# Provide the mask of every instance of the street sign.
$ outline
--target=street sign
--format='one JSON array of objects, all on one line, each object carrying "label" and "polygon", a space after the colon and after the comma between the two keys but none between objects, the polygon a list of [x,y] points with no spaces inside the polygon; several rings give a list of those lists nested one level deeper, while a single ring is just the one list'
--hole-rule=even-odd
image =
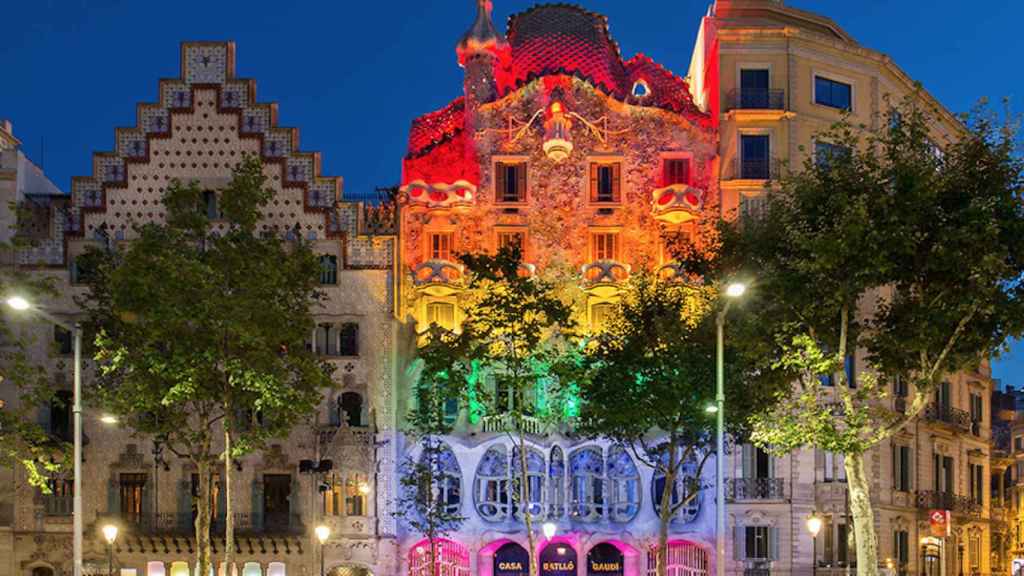
[{"label": "street sign", "polygon": [[949,510],[931,510],[929,513],[930,532],[933,536],[940,537],[945,537],[951,535],[951,515]]}]

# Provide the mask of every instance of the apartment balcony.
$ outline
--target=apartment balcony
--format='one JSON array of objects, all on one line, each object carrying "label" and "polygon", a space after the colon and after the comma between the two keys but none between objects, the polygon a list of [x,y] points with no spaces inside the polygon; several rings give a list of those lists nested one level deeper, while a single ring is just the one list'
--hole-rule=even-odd
[{"label": "apartment balcony", "polygon": [[428,260],[417,265],[413,270],[413,283],[417,290],[432,296],[446,296],[454,293],[461,289],[464,272],[462,265],[446,260]]},{"label": "apartment balcony", "polygon": [[461,180],[451,184],[443,183],[429,184],[421,180],[416,180],[400,188],[404,202],[413,210],[434,211],[467,211],[475,205],[476,187],[467,181]]},{"label": "apartment balcony", "polygon": [[[138,535],[167,535],[194,536],[195,528],[195,516],[191,513],[160,512],[128,517],[114,517],[122,523],[126,532]],[[235,532],[239,535],[264,535],[269,536],[300,535],[305,533],[306,528],[302,521],[301,515],[293,514],[270,517],[261,517],[245,512],[233,514]],[[215,536],[223,536],[226,529],[226,520],[222,517],[211,518],[211,534]]]},{"label": "apartment balcony", "polygon": [[43,494],[44,512],[46,516],[71,516],[73,511],[73,497],[69,495]]},{"label": "apartment balcony", "polygon": [[726,480],[726,498],[732,501],[748,501],[781,500],[785,499],[785,480],[781,478],[736,478]]},{"label": "apartment balcony", "polygon": [[747,88],[743,89],[733,89],[727,93],[726,111],[737,110],[784,110],[786,106],[785,95],[785,89],[774,89]]},{"label": "apartment balcony", "polygon": [[745,159],[733,158],[724,171],[723,180],[769,180],[778,179],[780,172],[780,163],[778,159]]},{"label": "apartment balcony", "polygon": [[544,436],[548,434],[543,423],[538,419],[531,416],[523,416],[516,418],[510,414],[496,414],[485,416],[481,419],[481,427],[483,432],[488,433],[503,433],[511,431],[521,431],[526,434],[536,436]]},{"label": "apartment balcony", "polygon": [[949,425],[965,432],[970,432],[972,429],[973,421],[969,412],[937,403],[932,403],[925,407],[923,414],[924,419]]},{"label": "apartment balcony", "polygon": [[593,295],[602,297],[614,295],[625,281],[629,278],[631,270],[630,265],[613,260],[599,260],[588,264],[583,265],[581,270],[583,282],[583,289]]},{"label": "apartment balcony", "polygon": [[655,218],[660,221],[671,224],[683,223],[698,218],[703,208],[704,203],[705,191],[686,184],[673,184],[652,191],[652,211]]},{"label": "apartment balcony", "polygon": [[340,446],[347,447],[369,447],[373,446],[374,440],[374,434],[371,428],[367,426],[354,426],[341,425],[337,426],[328,426],[320,428],[317,433],[321,447],[334,443]]},{"label": "apartment balcony", "polygon": [[980,517],[982,512],[982,505],[974,501],[972,498],[948,492],[934,491],[917,491],[917,508],[924,510],[949,510],[955,513],[975,517]]}]

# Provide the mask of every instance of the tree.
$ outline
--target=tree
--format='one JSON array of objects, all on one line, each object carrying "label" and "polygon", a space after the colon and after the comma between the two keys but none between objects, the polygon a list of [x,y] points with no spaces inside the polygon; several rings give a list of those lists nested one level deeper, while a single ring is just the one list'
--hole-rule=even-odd
[{"label": "tree", "polygon": [[[715,418],[706,408],[714,404],[716,393],[716,292],[712,285],[658,280],[648,271],[632,275],[611,318],[589,347],[588,358],[589,372],[580,389],[582,401],[577,430],[584,435],[608,438],[630,448],[636,458],[654,470],[656,479],[663,479],[655,502],[660,517],[656,555],[656,575],[663,576],[667,573],[667,543],[670,524],[682,508],[691,505],[704,487],[702,472],[715,447]],[[773,400],[772,386],[754,388],[747,385],[756,364],[731,346],[725,356],[725,380],[728,400],[727,423],[731,434],[742,437],[748,416]],[[780,380],[776,379],[774,389],[778,390]]]},{"label": "tree", "polygon": [[[875,576],[879,560],[864,454],[920,414],[946,375],[971,367],[998,350],[1008,335],[1019,334],[1024,317],[1021,279],[1024,272],[1024,223],[1020,201],[1022,163],[1015,153],[1015,131],[980,109],[964,119],[963,130],[940,150],[932,139],[928,113],[908,99],[874,130],[842,121],[817,136],[817,141],[835,143],[783,177],[769,194],[765,216],[723,224],[721,239],[723,259],[756,277],[755,303],[760,330],[749,342],[773,344],[777,367],[799,375],[775,408],[754,419],[754,441],[781,454],[809,445],[844,455],[857,547],[858,575]],[[912,396],[906,406],[894,409],[888,402],[896,383],[907,384]]]},{"label": "tree", "polygon": [[424,551],[432,576],[438,575],[437,542],[459,528],[465,518],[458,513],[462,495],[457,492],[461,480],[454,455],[441,438],[452,431],[454,420],[449,409],[451,399],[456,405],[464,390],[460,383],[465,381],[466,374],[459,372],[459,362],[451,363],[452,352],[457,350],[460,343],[456,334],[434,325],[427,336],[426,344],[420,348],[417,361],[421,373],[414,392],[414,406],[408,414],[407,438],[419,446],[419,454],[409,455],[402,464],[400,481],[402,488],[395,516],[403,520],[409,528],[425,537],[430,545]]},{"label": "tree", "polygon": [[[100,373],[94,388],[100,403],[138,432],[157,435],[176,456],[190,459],[197,466],[200,492],[195,523],[199,572],[207,573],[210,563],[209,536],[213,467],[223,459],[227,500],[228,542],[233,542],[233,514],[230,508],[230,473],[233,458],[261,445],[267,438],[285,436],[299,422],[314,413],[323,389],[332,386],[328,368],[305,345],[314,324],[310,309],[318,300],[319,263],[308,245],[256,233],[262,210],[273,197],[258,159],[246,156],[235,168],[230,184],[216,195],[218,217],[228,225],[223,233],[214,232],[210,224],[213,199],[194,183],[172,182],[163,199],[166,223],[142,225],[123,254],[89,253],[98,262],[84,303],[95,329]],[[230,562],[233,545],[226,546],[226,560]],[[224,445],[218,448],[217,433],[223,434]]]},{"label": "tree", "polygon": [[[465,391],[461,397],[471,401],[467,409],[474,415],[490,419],[493,426],[506,434],[513,446],[512,469],[519,471],[513,475],[511,500],[517,517],[523,522],[528,541],[531,576],[537,575],[535,517],[540,515],[541,493],[525,479],[529,478],[527,433],[532,429],[543,429],[560,420],[559,384],[567,383],[576,366],[574,324],[571,306],[559,297],[554,283],[527,273],[521,263],[521,253],[517,247],[499,249],[498,254],[467,254],[460,257],[468,272],[467,305],[460,333],[436,352],[443,360],[434,365],[452,371]],[[493,393],[476,385],[480,373],[493,378]]]}]

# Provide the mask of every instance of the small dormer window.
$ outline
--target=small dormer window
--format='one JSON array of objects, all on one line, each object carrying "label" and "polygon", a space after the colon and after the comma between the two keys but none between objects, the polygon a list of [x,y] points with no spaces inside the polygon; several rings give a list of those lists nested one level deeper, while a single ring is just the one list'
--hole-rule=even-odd
[{"label": "small dormer window", "polygon": [[645,98],[650,95],[651,91],[649,86],[645,80],[641,79],[636,81],[633,85],[631,92],[634,97],[639,98]]}]

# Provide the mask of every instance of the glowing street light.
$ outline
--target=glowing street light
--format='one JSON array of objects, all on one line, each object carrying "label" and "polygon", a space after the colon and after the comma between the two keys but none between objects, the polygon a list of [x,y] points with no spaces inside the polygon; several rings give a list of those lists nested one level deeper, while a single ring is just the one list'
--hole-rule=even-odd
[{"label": "glowing street light", "polygon": [[[72,572],[73,576],[82,576],[82,551],[83,547],[82,534],[83,529],[81,472],[82,462],[81,377],[81,325],[76,321],[72,327],[36,307],[25,297],[18,295],[11,295],[4,302],[14,311],[23,312],[33,309],[38,314],[72,332],[74,361],[73,368],[73,457],[73,545]],[[116,526],[113,535],[116,539]]]},{"label": "glowing street light", "polygon": [[545,522],[542,526],[542,530],[544,535],[547,540],[551,540],[555,536],[557,528],[556,524],[552,522]]},{"label": "glowing street light", "polygon": [[331,532],[329,527],[321,524],[315,528],[315,534],[320,546],[320,561],[321,566],[320,575],[324,576],[324,545],[329,538]]},{"label": "glowing street light", "polygon": [[117,525],[113,524],[107,524],[102,527],[103,535],[107,543],[108,553],[108,576],[112,576],[113,574],[112,560],[113,556],[113,546],[119,532]]},{"label": "glowing street light", "polygon": [[812,565],[812,576],[816,574],[816,539],[822,527],[823,523],[822,518],[815,512],[807,519],[806,524],[807,530],[812,536],[812,553],[811,557]]},{"label": "glowing street light", "polygon": [[113,425],[118,423],[117,417],[109,414],[105,414],[100,417],[100,421],[105,424],[109,425]]},{"label": "glowing street light", "polygon": [[716,349],[716,401],[713,412],[709,406],[706,412],[716,414],[716,554],[716,576],[725,576],[725,521],[726,513],[725,508],[724,431],[724,327],[726,315],[731,305],[733,300],[743,296],[747,289],[747,284],[740,282],[731,282],[725,287],[724,294],[727,298],[724,306],[716,317],[717,336]]},{"label": "glowing street light", "polygon": [[713,404],[709,404],[709,405],[705,407],[705,412],[710,414],[714,414],[718,412],[719,410],[717,405]]}]

